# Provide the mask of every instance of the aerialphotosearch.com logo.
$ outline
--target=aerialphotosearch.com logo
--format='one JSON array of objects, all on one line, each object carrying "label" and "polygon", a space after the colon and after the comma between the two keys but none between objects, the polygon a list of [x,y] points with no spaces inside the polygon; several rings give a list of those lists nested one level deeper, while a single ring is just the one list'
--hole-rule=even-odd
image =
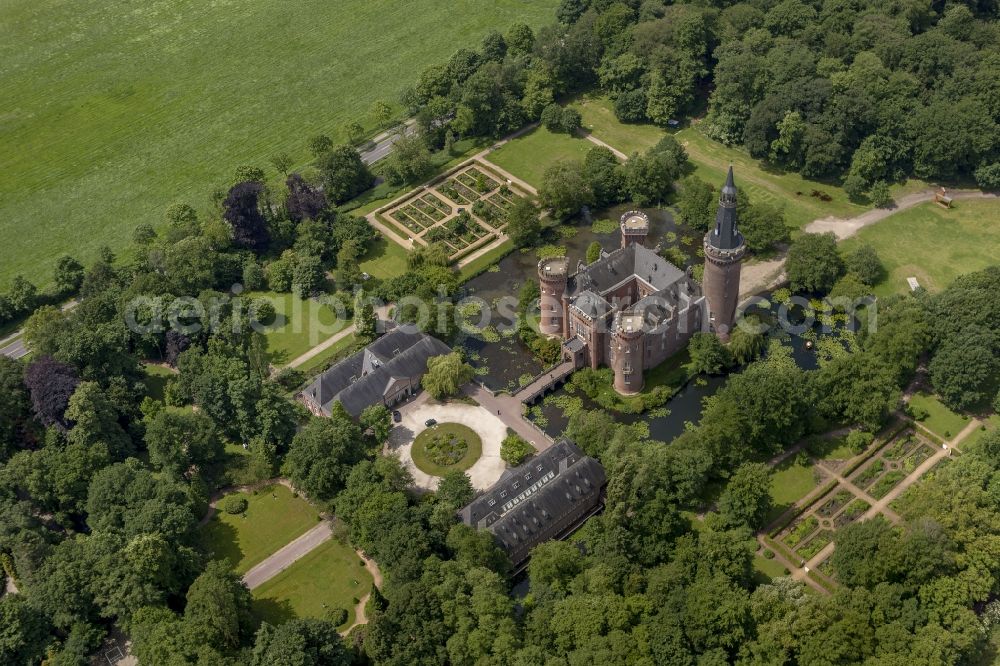
[{"label": "aerialphotosearch.com logo", "polygon": [[[407,295],[390,304],[359,290],[345,300],[341,295],[323,295],[302,299],[269,293],[246,295],[241,284],[236,284],[226,293],[212,292],[205,297],[141,296],[133,298],[124,309],[125,322],[130,331],[139,336],[162,334],[170,330],[188,336],[219,333],[244,334],[248,329],[263,334],[279,330],[292,335],[305,335],[307,344],[313,346],[357,324],[359,310],[369,306],[374,314],[378,333],[384,332],[388,322],[448,337],[459,330],[466,335],[488,338],[487,330],[502,334],[517,330],[526,325],[537,331],[539,319],[557,320],[561,326],[563,316],[562,307],[536,299],[524,308],[516,296],[507,295],[488,301],[475,295],[450,300],[444,285],[439,288],[437,297],[430,299]],[[792,295],[779,302],[757,295],[744,303],[737,316],[735,327],[752,334],[765,334],[778,330],[793,335],[802,335],[820,325],[820,333],[833,331],[838,323],[854,331],[865,318],[868,331],[877,331],[877,300],[872,296],[829,298],[818,301]],[[677,310],[677,302],[654,295],[643,298],[642,330],[647,333],[660,331]],[[609,318],[587,321],[586,331],[605,333],[615,324],[614,312],[633,313],[630,302],[612,299]],[[676,331],[680,334],[695,333],[687,328],[693,318],[677,317]]]}]

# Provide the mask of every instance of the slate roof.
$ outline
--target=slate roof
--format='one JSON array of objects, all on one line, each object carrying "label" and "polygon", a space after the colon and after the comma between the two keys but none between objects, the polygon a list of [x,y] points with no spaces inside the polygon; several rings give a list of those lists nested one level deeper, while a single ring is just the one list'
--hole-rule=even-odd
[{"label": "slate roof", "polygon": [[399,327],[384,335],[365,348],[339,362],[317,378],[304,392],[329,415],[333,402],[340,401],[350,414],[357,416],[369,405],[380,403],[397,379],[421,377],[426,371],[426,360],[433,356],[451,353],[451,349],[438,339],[407,327]]},{"label": "slate roof", "polygon": [[597,319],[601,317],[611,310],[612,306],[602,297],[592,291],[587,290],[577,295],[571,304],[592,319]]},{"label": "slate roof", "polygon": [[520,540],[541,542],[553,537],[543,530],[546,523],[556,517],[566,515],[576,502],[595,498],[606,483],[606,472],[597,460],[585,455],[574,442],[563,439],[520,466],[506,471],[496,483],[458,513],[464,524],[480,529],[489,529],[504,546],[512,546]]},{"label": "slate roof", "polygon": [[614,251],[577,272],[569,281],[566,293],[571,296],[588,291],[602,293],[634,275],[649,283],[659,291],[686,277],[684,272],[656,253],[640,244],[633,243]]},{"label": "slate roof", "polygon": [[726,182],[721,191],[719,207],[717,211],[715,228],[706,235],[706,241],[712,246],[721,250],[733,250],[744,244],[744,238],[737,228],[737,213],[736,209],[737,191],[734,182],[733,169],[730,165]]}]

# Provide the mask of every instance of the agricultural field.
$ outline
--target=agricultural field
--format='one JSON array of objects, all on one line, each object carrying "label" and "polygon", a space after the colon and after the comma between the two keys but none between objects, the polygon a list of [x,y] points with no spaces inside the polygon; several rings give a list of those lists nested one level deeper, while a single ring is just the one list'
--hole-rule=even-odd
[{"label": "agricultural field", "polygon": [[486,155],[489,161],[537,188],[541,187],[545,170],[554,163],[563,160],[583,160],[590,149],[596,147],[593,143],[583,138],[552,132],[540,126],[508,142],[498,149]]},{"label": "agricultural field", "polygon": [[[294,496],[288,488],[282,485],[273,485],[248,493],[239,492],[229,494],[219,502],[216,512],[202,530],[206,550],[213,558],[226,560],[235,571],[242,574],[317,524],[319,514],[310,504],[300,497]],[[222,508],[226,499],[234,496],[246,499],[249,504],[243,514],[229,514]]]},{"label": "agricultural field", "polygon": [[943,290],[959,275],[980,270],[994,263],[1000,254],[1000,202],[993,200],[957,200],[948,211],[933,203],[926,203],[898,213],[860,230],[858,234],[840,244],[845,253],[864,243],[872,245],[881,259],[886,271],[884,279],[874,287],[875,295],[882,296],[910,291],[906,279],[915,276],[921,286],[932,292]]},{"label": "agricultural field", "polygon": [[307,138],[322,132],[341,140],[343,127],[354,120],[375,131],[370,109],[377,99],[394,103],[401,88],[415,81],[425,66],[442,61],[461,46],[475,46],[490,28],[504,30],[516,20],[536,26],[552,21],[557,0],[433,1],[418,4],[375,0],[281,2],[277,0],[198,2],[191,0],[155,0],[127,6],[105,0],[84,3],[14,0],[5,3],[0,38],[3,137],[0,141],[0,231],[5,239],[0,255],[0,286],[19,272],[44,286],[60,253],[69,252],[89,263],[104,243],[120,250],[138,223],[161,224],[166,206],[183,200],[203,209],[213,188],[224,186],[237,166],[247,163],[269,168],[269,158],[284,151],[300,166],[308,159]]},{"label": "agricultural field", "polygon": [[309,617],[327,619],[339,608],[348,612],[347,620],[338,628],[343,629],[354,623],[356,603],[370,593],[373,581],[371,575],[353,549],[335,538],[331,538],[254,590],[252,610],[256,616],[273,624],[279,624],[290,619]]}]

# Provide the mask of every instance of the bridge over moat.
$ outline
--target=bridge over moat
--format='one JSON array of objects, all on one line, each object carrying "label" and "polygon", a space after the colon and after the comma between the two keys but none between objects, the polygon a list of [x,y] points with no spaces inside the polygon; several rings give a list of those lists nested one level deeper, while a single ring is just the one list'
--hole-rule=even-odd
[{"label": "bridge over moat", "polygon": [[563,363],[552,370],[541,375],[532,382],[514,394],[515,398],[526,404],[532,404],[551,390],[559,386],[566,381],[576,368],[576,362],[571,359]]}]

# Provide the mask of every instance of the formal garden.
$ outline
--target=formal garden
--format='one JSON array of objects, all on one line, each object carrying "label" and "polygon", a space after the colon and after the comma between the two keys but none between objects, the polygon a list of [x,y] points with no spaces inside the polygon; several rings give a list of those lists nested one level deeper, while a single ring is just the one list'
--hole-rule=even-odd
[{"label": "formal garden", "polygon": [[[900,419],[874,439],[858,431],[843,433],[809,442],[804,449],[776,468],[774,481],[789,470],[800,470],[788,480],[797,479],[796,484],[776,483],[773,488],[795,487],[798,502],[774,503],[781,514],[768,528],[765,543],[794,565],[799,566],[819,584],[828,588],[836,583],[828,565],[837,531],[858,520],[881,515],[894,524],[899,520],[890,503],[872,512],[876,503],[900,491],[901,484],[918,470],[923,463],[942,450],[940,445],[910,420]],[[949,458],[942,458],[937,464],[946,464]],[[765,549],[764,556],[774,556]],[[805,477],[807,467],[811,478]]]},{"label": "formal garden", "polygon": [[449,252],[450,260],[456,261],[500,237],[505,226],[507,211],[517,200],[531,195],[482,161],[473,160],[376,211],[377,218],[407,238],[422,246],[434,242],[442,244]]},{"label": "formal garden", "polygon": [[457,423],[440,423],[429,427],[417,435],[414,441],[411,454],[414,463],[422,472],[439,477],[452,470],[467,470],[482,456],[482,440],[476,432],[467,426]]}]

